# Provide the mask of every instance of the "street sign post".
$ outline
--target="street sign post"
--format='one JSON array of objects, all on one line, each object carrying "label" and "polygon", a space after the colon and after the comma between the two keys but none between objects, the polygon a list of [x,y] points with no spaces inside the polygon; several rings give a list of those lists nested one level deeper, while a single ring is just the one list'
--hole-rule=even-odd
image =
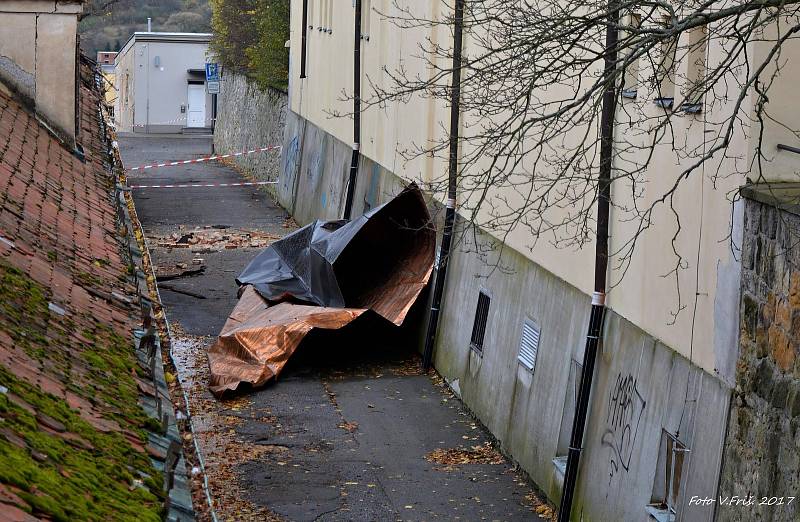
[{"label": "street sign post", "polygon": [[219,65],[216,63],[205,63],[206,77],[206,81],[219,81]]},{"label": "street sign post", "polygon": [[221,85],[220,82],[220,69],[219,64],[215,63],[206,63],[205,67],[207,92],[210,94],[219,94]]}]

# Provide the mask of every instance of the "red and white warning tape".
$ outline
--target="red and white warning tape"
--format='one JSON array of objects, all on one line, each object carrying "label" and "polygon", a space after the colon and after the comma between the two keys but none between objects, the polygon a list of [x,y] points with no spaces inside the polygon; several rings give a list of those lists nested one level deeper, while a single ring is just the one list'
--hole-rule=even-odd
[{"label": "red and white warning tape", "polygon": [[[136,128],[152,127],[162,125],[167,125],[186,122],[188,117],[184,115],[175,119],[157,122],[134,124],[130,126]],[[207,126],[213,123],[217,118],[210,118],[205,120],[204,124]]]},{"label": "red and white warning tape", "polygon": [[246,182],[224,183],[189,184],[170,184],[148,185],[131,185],[130,189],[141,189],[164,188],[196,188],[219,187],[259,186],[262,185],[277,184],[277,181],[261,181],[259,182]]},{"label": "red and white warning tape", "polygon": [[246,155],[262,152],[275,150],[279,150],[283,147],[279,145],[275,146],[262,147],[254,149],[221,155],[215,155],[206,157],[187,160],[166,162],[135,167],[127,169],[129,172],[174,166],[218,160],[221,159]]}]

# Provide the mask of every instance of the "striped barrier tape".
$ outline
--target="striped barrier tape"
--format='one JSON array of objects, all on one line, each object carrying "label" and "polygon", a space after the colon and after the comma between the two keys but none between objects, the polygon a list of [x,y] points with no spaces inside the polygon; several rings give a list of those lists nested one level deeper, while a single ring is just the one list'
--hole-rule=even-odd
[{"label": "striped barrier tape", "polygon": [[168,184],[146,185],[132,185],[128,188],[135,189],[171,188],[192,188],[225,187],[254,186],[277,184],[277,181],[261,181],[259,182],[240,182],[228,183],[184,184]]},{"label": "striped barrier tape", "polygon": [[[131,127],[138,128],[151,127],[161,125],[165,125],[186,122],[187,120],[187,116],[183,116],[172,120],[163,121],[159,122],[153,122],[142,124],[132,124]],[[215,118],[205,119],[204,124],[207,125],[212,123],[217,120]]]},{"label": "striped barrier tape", "polygon": [[[187,116],[184,115],[174,119],[170,120],[138,124],[134,123],[130,125],[133,128],[140,128],[179,123],[187,122]],[[211,124],[217,120],[217,118],[207,118],[203,121],[205,125]],[[119,122],[110,122],[115,129],[119,126]]]},{"label": "striped barrier tape", "polygon": [[226,158],[242,156],[261,152],[282,149],[282,146],[274,146],[262,147],[254,149],[221,155],[216,155],[188,160],[166,162],[140,166],[127,169],[128,172],[132,172],[150,169],[198,163],[217,160]]}]

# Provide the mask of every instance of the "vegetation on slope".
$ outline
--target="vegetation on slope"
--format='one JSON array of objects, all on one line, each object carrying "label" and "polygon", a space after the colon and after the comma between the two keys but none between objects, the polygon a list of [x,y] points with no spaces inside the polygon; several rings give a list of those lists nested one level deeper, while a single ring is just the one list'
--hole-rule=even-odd
[{"label": "vegetation on slope", "polygon": [[289,51],[284,44],[289,37],[289,19],[290,9],[289,0],[210,0],[212,11],[212,26],[215,36],[212,42],[212,50],[226,69],[245,75],[256,81],[262,89],[272,88],[284,91],[288,88],[288,73]]},{"label": "vegetation on slope", "polygon": [[84,15],[79,26],[82,50],[92,57],[99,51],[119,51],[134,31],[146,31],[148,17],[152,18],[153,31],[178,32],[210,32],[211,10],[207,0],[118,0],[114,1],[104,0],[90,0],[85,8]]}]

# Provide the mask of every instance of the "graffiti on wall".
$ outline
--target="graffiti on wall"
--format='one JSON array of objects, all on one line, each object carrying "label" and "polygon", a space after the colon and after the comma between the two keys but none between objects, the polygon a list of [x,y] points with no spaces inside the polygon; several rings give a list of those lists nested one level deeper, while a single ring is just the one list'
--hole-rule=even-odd
[{"label": "graffiti on wall", "polygon": [[609,475],[609,482],[622,470],[628,472],[636,440],[641,419],[646,406],[646,402],[639,391],[637,385],[637,380],[633,375],[620,372],[617,376],[616,382],[609,392],[607,408],[606,428],[601,441],[603,445],[610,448]]},{"label": "graffiti on wall", "polygon": [[283,172],[283,187],[286,191],[293,185],[294,177],[296,170],[299,157],[299,137],[296,135],[291,139],[289,144],[284,153],[285,155],[285,160]]}]

